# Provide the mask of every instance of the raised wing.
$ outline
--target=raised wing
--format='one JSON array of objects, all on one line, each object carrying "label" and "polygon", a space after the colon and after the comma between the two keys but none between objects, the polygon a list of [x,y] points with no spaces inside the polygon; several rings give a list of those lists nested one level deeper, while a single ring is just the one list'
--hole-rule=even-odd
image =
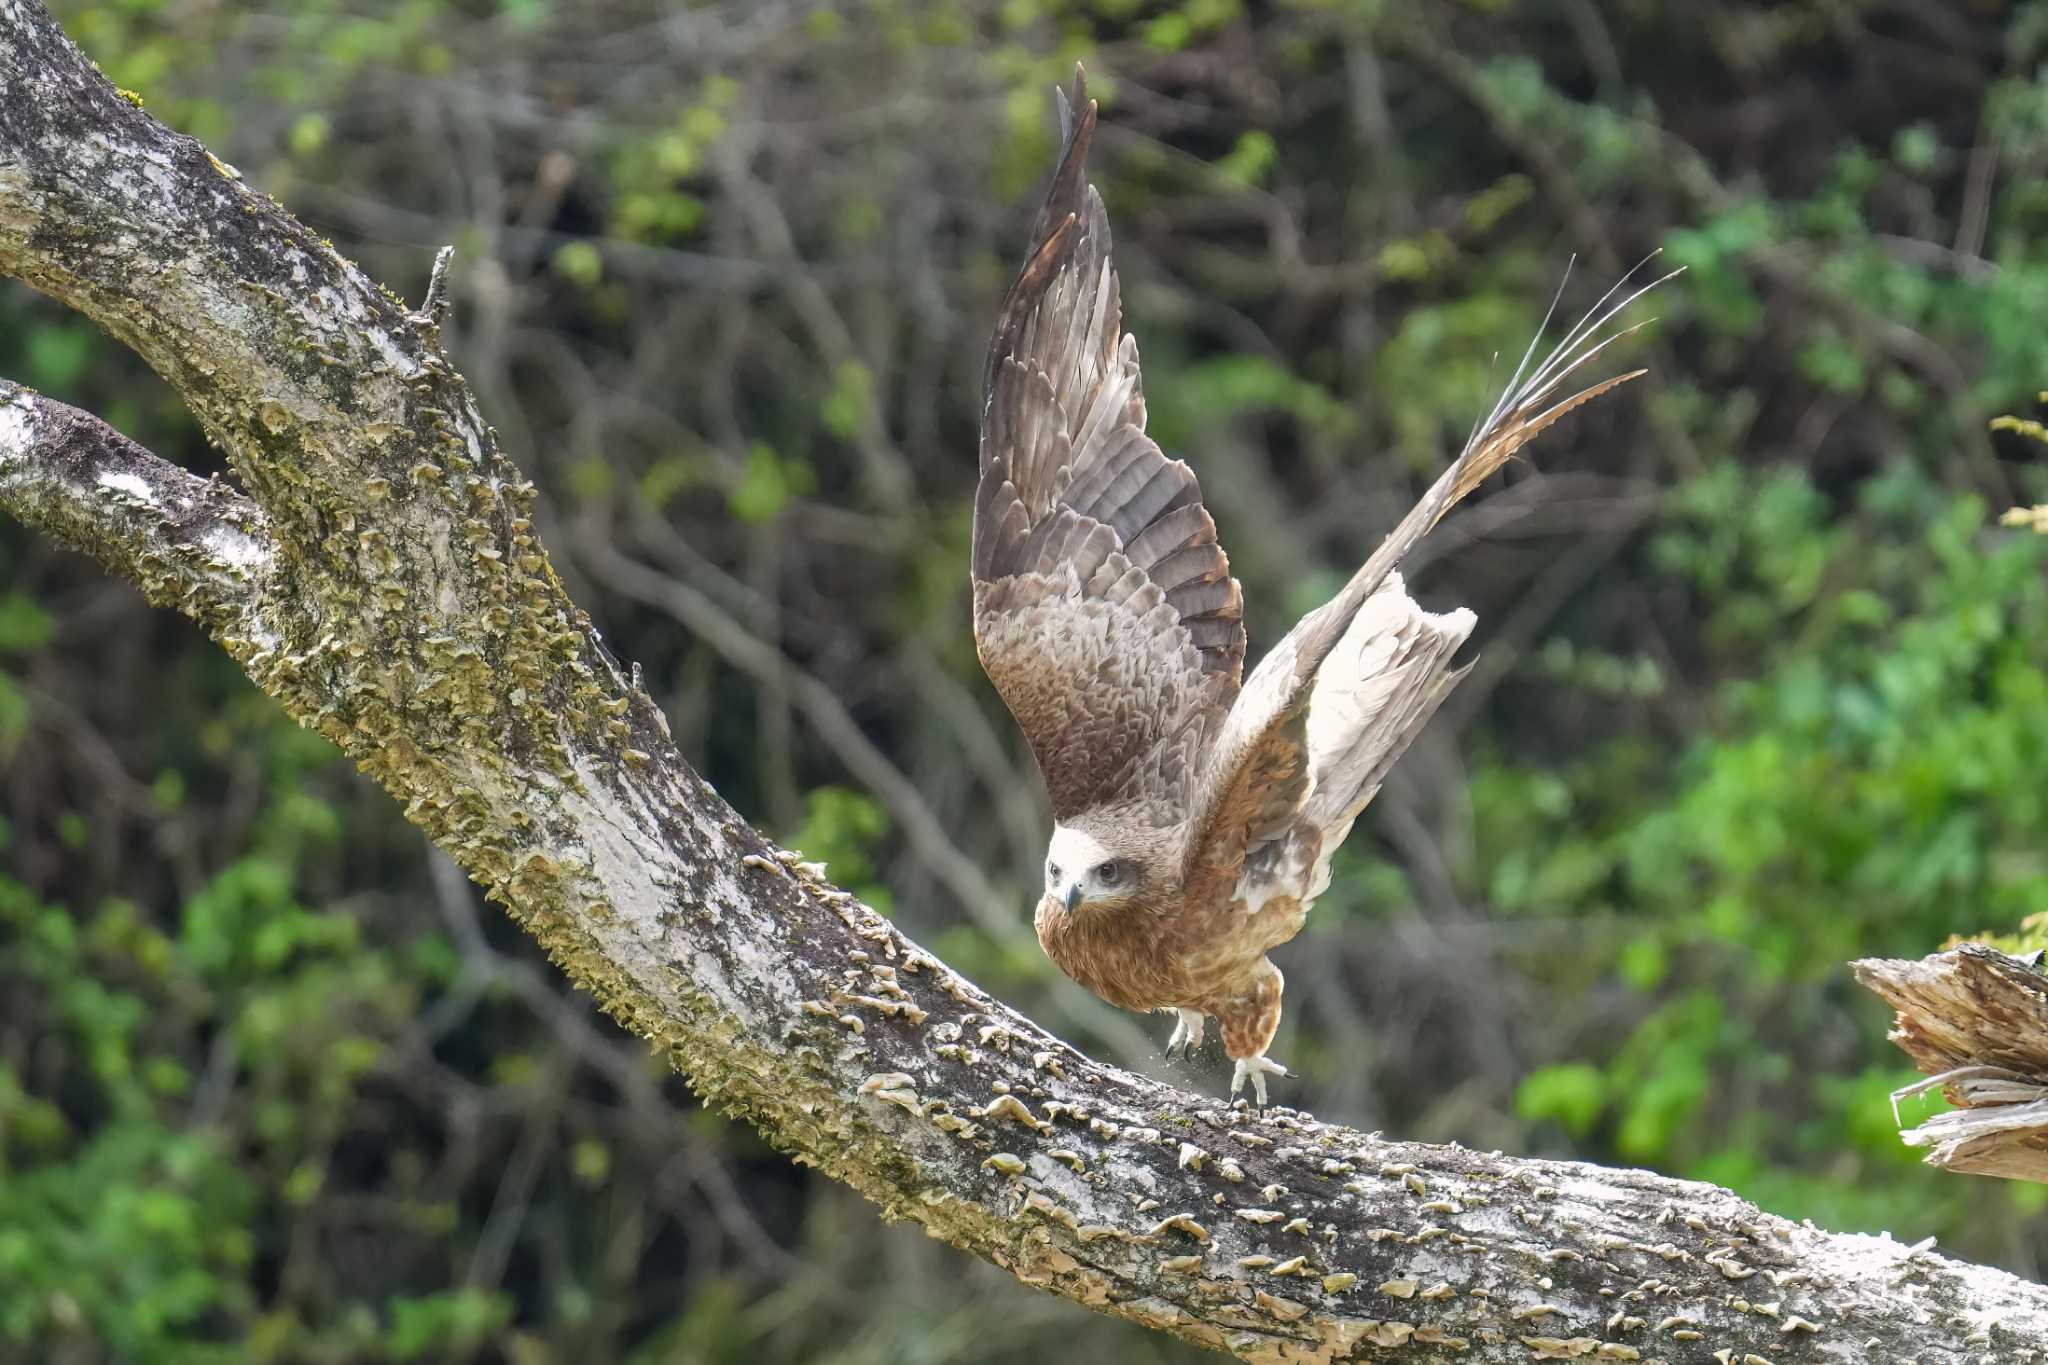
[{"label": "raised wing", "polygon": [[1024,732],[1043,772],[1057,819],[1107,805],[1140,802],[1164,825],[1184,818],[1194,759],[1237,693],[1245,647],[1241,596],[1190,467],[1167,458],[1147,435],[1135,339],[1123,333],[1107,215],[1084,170],[1097,116],[1078,68],[1071,98],[1061,91],[1063,152],[1024,267],[1005,300],[990,351],[974,520],[975,635],[982,664]]},{"label": "raised wing", "polygon": [[1534,353],[1534,339],[1496,406],[1476,427],[1463,450],[1335,598],[1307,616],[1262,660],[1233,706],[1198,777],[1183,865],[1192,896],[1238,882],[1248,851],[1285,835],[1308,797],[1311,780],[1308,716],[1320,669],[1350,625],[1412,547],[1447,512],[1534,437],[1569,412],[1646,372],[1640,369],[1606,379],[1557,401],[1553,395],[1568,376],[1636,326],[1600,338],[1601,328],[1666,275],[1608,305],[1627,282],[1626,275],[1525,380],[1523,376]]}]

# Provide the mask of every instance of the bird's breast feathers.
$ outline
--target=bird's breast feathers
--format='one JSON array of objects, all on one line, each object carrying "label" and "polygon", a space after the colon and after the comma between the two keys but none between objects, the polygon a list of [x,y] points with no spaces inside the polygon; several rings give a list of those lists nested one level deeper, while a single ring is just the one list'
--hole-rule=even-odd
[{"label": "bird's breast feathers", "polygon": [[1047,893],[1038,904],[1034,922],[1042,948],[1061,971],[1115,1006],[1140,1011],[1175,1006],[1197,1006],[1226,996],[1258,971],[1264,952],[1298,932],[1307,904],[1281,894],[1264,894],[1256,907],[1228,894],[1194,900],[1178,888],[1165,895],[1140,894],[1113,900],[1094,900],[1070,908],[1058,897]]}]

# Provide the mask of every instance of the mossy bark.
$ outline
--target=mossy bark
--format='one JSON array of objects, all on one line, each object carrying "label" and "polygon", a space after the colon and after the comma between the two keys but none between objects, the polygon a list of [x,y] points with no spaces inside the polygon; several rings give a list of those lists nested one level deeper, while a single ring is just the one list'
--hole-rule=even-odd
[{"label": "mossy bark", "polygon": [[556,577],[528,519],[534,491],[504,456],[440,347],[431,313],[411,312],[193,141],[163,128],[99,76],[38,4],[0,0],[0,268],[98,320],[172,382],[229,458],[242,492],[193,479],[80,414],[20,389],[0,390],[0,504],[198,620],[292,716],[338,744],[538,939],[569,978],[674,1061],[708,1101],[930,1234],[1079,1303],[1252,1360],[2048,1360],[2048,1289],[1871,1238],[1830,1235],[1763,1214],[1728,1192],[1651,1175],[1386,1141],[1281,1109],[1253,1115],[1094,1063],[977,989],[740,820],[677,754],[658,709],[614,667]]}]

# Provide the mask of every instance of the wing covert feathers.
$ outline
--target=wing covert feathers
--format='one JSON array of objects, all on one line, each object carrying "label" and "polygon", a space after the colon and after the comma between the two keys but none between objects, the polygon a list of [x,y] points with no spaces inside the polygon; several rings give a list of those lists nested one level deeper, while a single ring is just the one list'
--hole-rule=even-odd
[{"label": "wing covert feathers", "polygon": [[1278,942],[1292,937],[1306,911],[1327,888],[1334,854],[1393,766],[1464,673],[1448,664],[1473,627],[1474,614],[1462,608],[1446,614],[1426,613],[1408,595],[1398,572],[1390,573],[1355,616],[1318,674],[1305,718],[1300,755],[1309,780],[1299,809],[1268,813],[1259,838],[1247,838],[1243,867],[1231,890],[1231,901],[1261,920],[1260,941]]},{"label": "wing covert feathers", "polygon": [[1374,794],[1387,773],[1464,672],[1449,669],[1449,660],[1469,635],[1476,618],[1467,608],[1441,614],[1426,612],[1408,594],[1398,571],[1390,573],[1354,618],[1316,678],[1306,726],[1306,744],[1312,786],[1300,817],[1320,832],[1348,826]]},{"label": "wing covert feathers", "polygon": [[972,558],[978,652],[1038,757],[1060,818],[1110,801],[1143,799],[1173,821],[1184,815],[1191,760],[1237,692],[1245,647],[1241,595],[1190,467],[1166,457],[1147,435],[1136,339],[1124,334],[1106,212],[1084,169],[1097,118],[1078,69],[1072,95],[1060,92],[1063,154],[1035,226],[1033,247],[1002,305],[988,357]]}]

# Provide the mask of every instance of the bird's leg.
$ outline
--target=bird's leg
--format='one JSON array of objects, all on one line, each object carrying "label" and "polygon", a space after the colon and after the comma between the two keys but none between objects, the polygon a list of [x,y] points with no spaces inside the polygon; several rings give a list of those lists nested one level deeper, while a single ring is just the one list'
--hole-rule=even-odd
[{"label": "bird's leg", "polygon": [[1246,987],[1226,1002],[1218,1013],[1226,1051],[1236,1064],[1229,1094],[1234,1098],[1249,1079],[1258,1105],[1262,1108],[1268,1103],[1266,1081],[1267,1075],[1291,1075],[1284,1066],[1265,1055],[1280,1023],[1284,980],[1279,970],[1268,960],[1262,959]]},{"label": "bird's leg", "polygon": [[1174,1057],[1177,1049],[1184,1058],[1202,1046],[1207,1017],[1199,1010],[1175,1009],[1178,1019],[1164,1049],[1166,1057]]},{"label": "bird's leg", "polygon": [[1292,1076],[1290,1072],[1281,1064],[1262,1054],[1256,1054],[1236,1061],[1229,1094],[1234,1098],[1243,1087],[1248,1078],[1251,1083],[1257,1105],[1262,1109],[1268,1102],[1266,1075]]}]

